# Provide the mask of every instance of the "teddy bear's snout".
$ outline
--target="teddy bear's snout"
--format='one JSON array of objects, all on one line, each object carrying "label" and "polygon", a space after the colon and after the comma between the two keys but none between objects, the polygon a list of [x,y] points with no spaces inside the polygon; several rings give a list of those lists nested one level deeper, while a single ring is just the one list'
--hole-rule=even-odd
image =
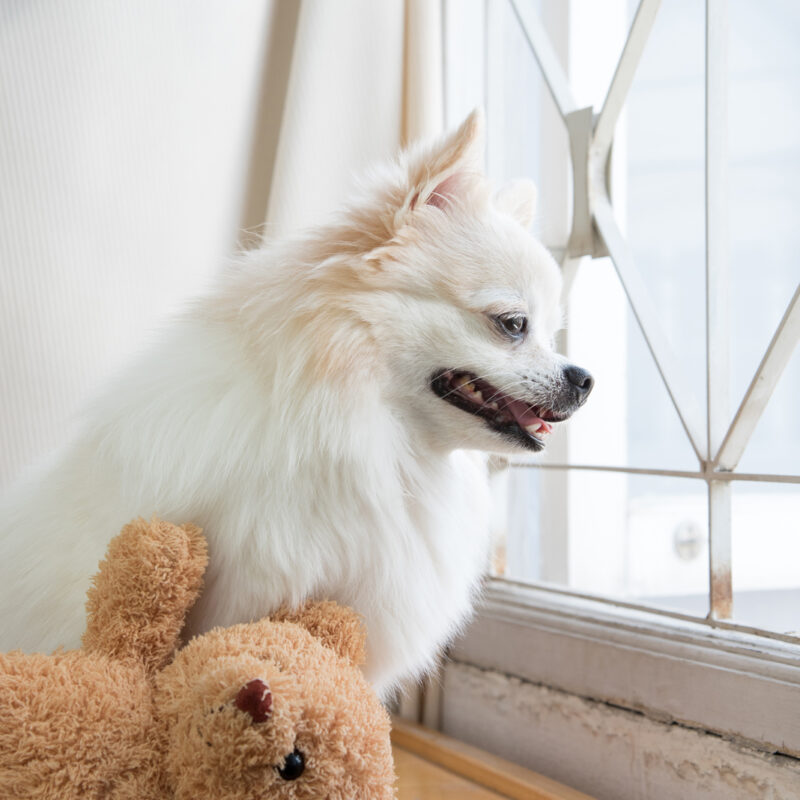
[{"label": "teddy bear's snout", "polygon": [[254,679],[245,684],[239,691],[235,699],[235,704],[238,709],[249,714],[255,724],[267,721],[270,717],[272,712],[272,695],[268,685],[260,679]]}]

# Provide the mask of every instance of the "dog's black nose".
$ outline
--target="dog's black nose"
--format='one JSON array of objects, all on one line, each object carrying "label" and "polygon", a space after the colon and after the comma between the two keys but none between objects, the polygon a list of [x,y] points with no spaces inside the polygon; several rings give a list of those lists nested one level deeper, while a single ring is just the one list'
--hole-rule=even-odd
[{"label": "dog's black nose", "polygon": [[595,381],[589,372],[575,365],[569,365],[564,368],[564,373],[565,377],[574,390],[576,402],[580,405],[585,402],[592,389]]}]

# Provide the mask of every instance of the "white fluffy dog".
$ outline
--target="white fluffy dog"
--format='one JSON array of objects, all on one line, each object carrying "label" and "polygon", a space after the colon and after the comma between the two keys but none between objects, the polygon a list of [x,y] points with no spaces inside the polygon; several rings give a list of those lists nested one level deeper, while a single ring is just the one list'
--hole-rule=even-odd
[{"label": "white fluffy dog", "polygon": [[473,451],[540,450],[553,422],[566,418],[588,395],[593,379],[552,352],[552,337],[559,324],[560,271],[546,250],[526,232],[533,210],[533,187],[523,181],[491,197],[482,172],[482,118],[476,112],[458,130],[432,146],[415,148],[378,173],[362,197],[334,223],[295,240],[266,245],[244,257],[167,329],[160,341],[111,383],[87,416],[81,434],[46,466],[13,490],[0,509],[0,648],[46,649],[79,645],[86,589],[110,537],[132,517],[153,515],[202,526],[211,546],[205,591],[189,622],[191,632],[251,619],[311,597],[334,599],[363,613],[368,628],[368,678],[384,694],[401,678],[421,674],[466,616],[488,553],[487,490],[482,460]]}]

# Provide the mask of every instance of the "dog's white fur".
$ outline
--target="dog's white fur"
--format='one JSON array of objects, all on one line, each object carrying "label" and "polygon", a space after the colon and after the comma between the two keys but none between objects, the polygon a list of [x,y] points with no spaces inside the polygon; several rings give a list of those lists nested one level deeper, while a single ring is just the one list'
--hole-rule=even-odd
[{"label": "dog's white fur", "polygon": [[[525,183],[491,198],[481,171],[482,119],[474,113],[457,132],[430,147],[413,149],[375,176],[363,197],[330,226],[293,241],[269,245],[242,258],[106,391],[88,414],[80,437],[12,492],[0,511],[0,607],[3,617],[0,648],[46,649],[79,645],[86,589],[111,535],[136,515],[200,524],[210,542],[210,565],[204,593],[190,620],[190,631],[247,620],[310,597],[333,598],[362,612],[368,627],[368,676],[384,694],[399,678],[419,675],[466,616],[488,553],[488,497],[482,460],[474,451],[515,449],[481,420],[443,401],[430,390],[430,377],[437,368],[456,367],[487,375],[496,386],[532,400],[556,384],[564,363],[550,348],[559,320],[560,273],[546,250],[525,232],[534,203]],[[523,310],[531,320],[527,340],[513,346],[498,336],[487,315]]]}]

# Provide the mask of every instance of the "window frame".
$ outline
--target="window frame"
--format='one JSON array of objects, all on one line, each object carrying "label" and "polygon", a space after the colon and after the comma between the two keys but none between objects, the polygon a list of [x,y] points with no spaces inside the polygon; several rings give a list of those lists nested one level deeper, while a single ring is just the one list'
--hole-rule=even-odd
[{"label": "window frame", "polygon": [[[611,255],[662,376],[698,458],[697,471],[652,470],[559,463],[510,462],[542,470],[544,474],[574,470],[668,475],[704,479],[709,491],[709,617],[702,619],[542,584],[489,577],[475,619],[449,653],[454,660],[526,680],[735,739],[767,751],[800,757],[800,720],[795,712],[800,690],[800,643],[797,638],[726,621],[731,616],[731,489],[733,480],[800,483],[800,476],[735,473],[736,462],[794,348],[800,329],[800,287],[796,290],[736,414],[729,426],[726,284],[727,276],[725,184],[727,0],[706,0],[706,142],[707,352],[715,351],[707,366],[707,436],[702,436],[697,407],[666,342],[616,220],[607,184],[609,155],[615,126],[661,0],[640,1],[602,111],[576,107],[561,61],[565,56],[563,21],[569,17],[568,7],[550,30],[519,0],[502,0],[511,4],[568,130],[573,171],[572,225],[568,243],[556,255],[568,274],[575,258]],[[432,688],[424,696],[422,717],[434,722],[442,688]],[[445,70],[448,62],[448,29],[452,0],[443,0]],[[482,4],[488,39],[492,36],[490,1]],[[484,80],[487,106],[492,103],[488,66]],[[489,64],[488,44],[483,56]]]}]

